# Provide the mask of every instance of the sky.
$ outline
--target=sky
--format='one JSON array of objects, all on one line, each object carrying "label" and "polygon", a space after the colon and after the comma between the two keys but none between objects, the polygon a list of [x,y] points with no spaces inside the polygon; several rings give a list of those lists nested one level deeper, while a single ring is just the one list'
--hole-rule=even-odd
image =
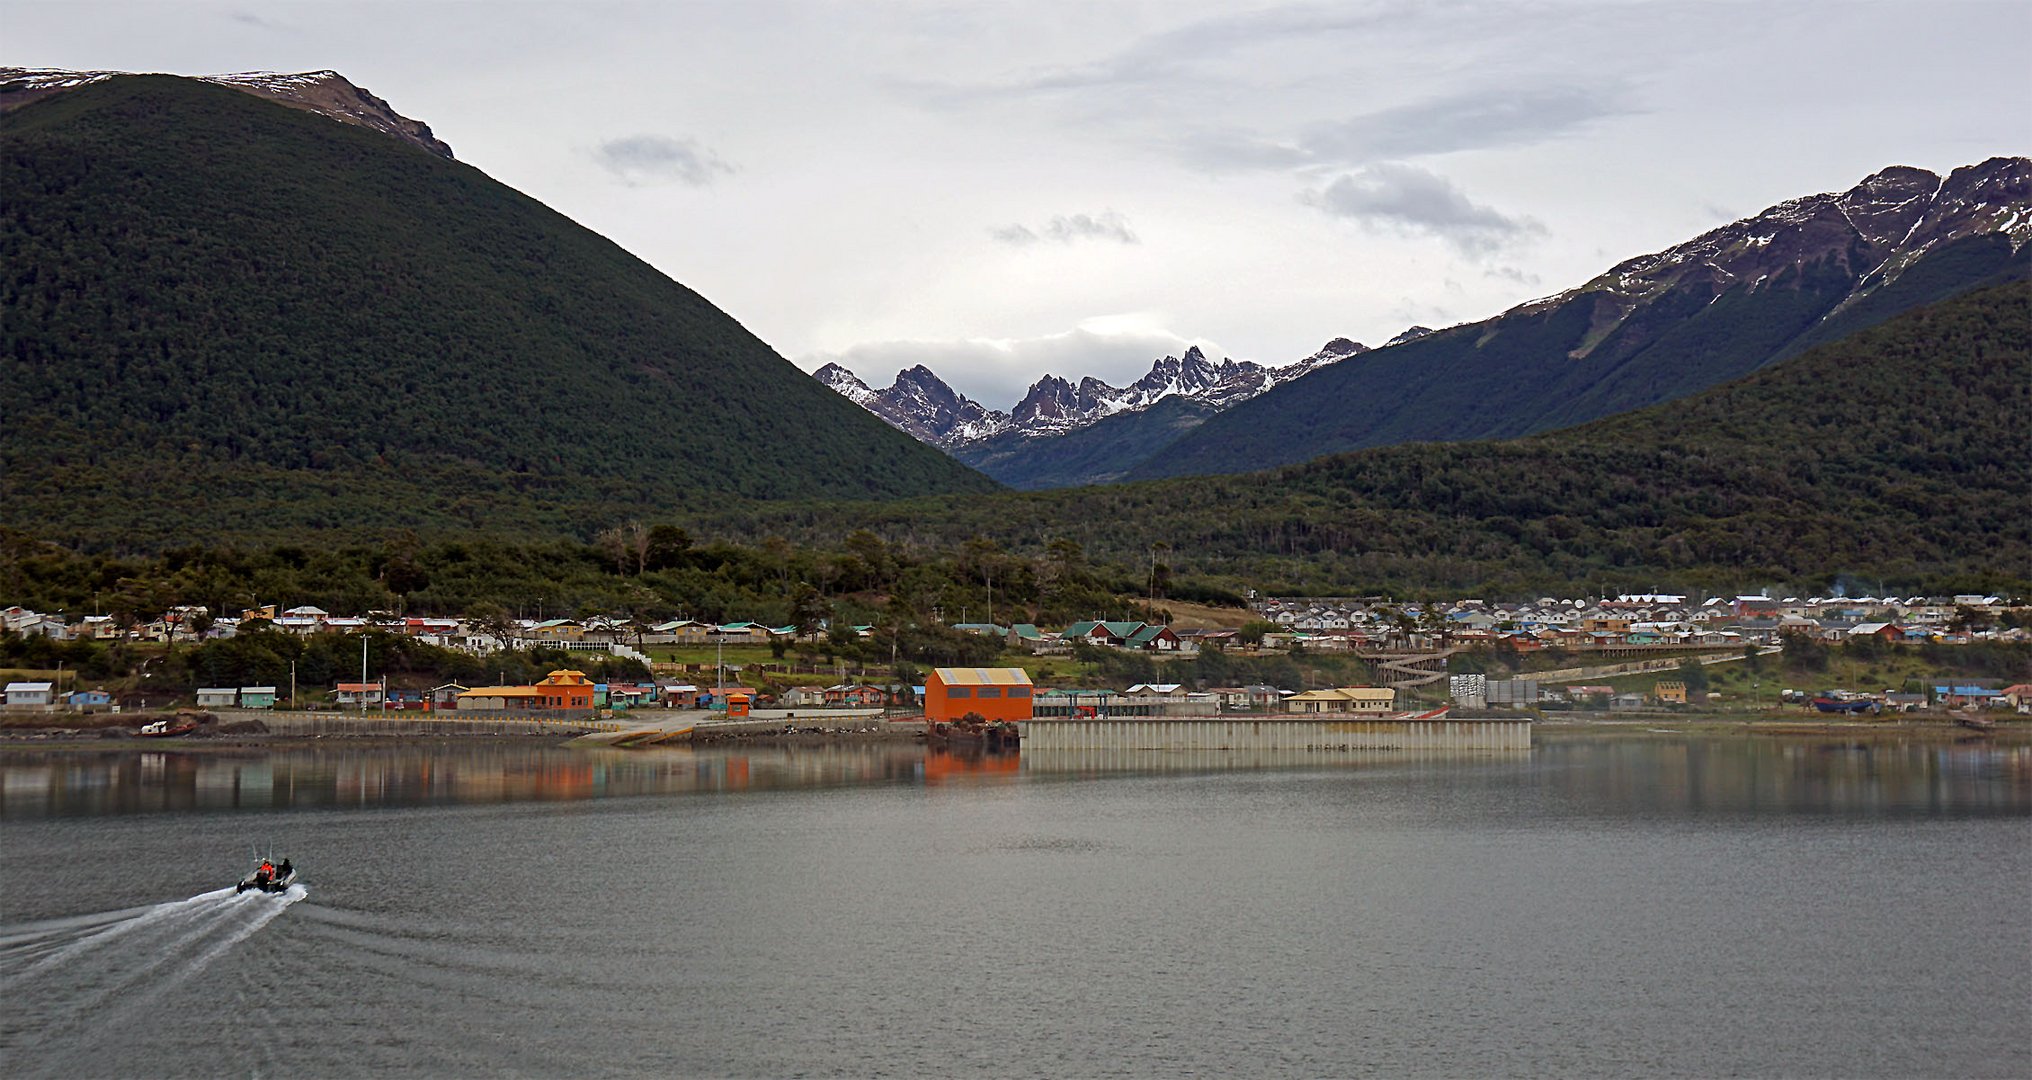
[{"label": "sky", "polygon": [[462,160],[561,211],[705,296],[805,370],[837,360],[879,389],[919,362],[986,406],[1006,409],[1043,373],[1131,382],[1157,358],[1198,344],[1210,356],[1288,364],[1340,336],[1376,346],[1414,323],[1436,328],[1489,317],[1788,198],[1845,188],[1893,163],[1944,171],[2032,147],[2023,53],[2032,36],[2032,5],[2019,0],[1685,2],[1681,0],[1384,0],[1338,3],[1055,2],[363,3],[0,1],[0,64],[192,74],[335,69],[431,127]]}]

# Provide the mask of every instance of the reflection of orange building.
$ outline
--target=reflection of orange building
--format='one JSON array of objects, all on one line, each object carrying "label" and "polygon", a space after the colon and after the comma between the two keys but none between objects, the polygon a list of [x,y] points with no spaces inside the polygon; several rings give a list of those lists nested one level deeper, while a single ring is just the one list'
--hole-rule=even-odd
[{"label": "reflection of orange building", "polygon": [[933,722],[953,721],[972,713],[990,721],[1026,721],[1032,718],[1032,684],[1026,672],[1019,668],[936,668],[927,680],[925,694],[925,715]]},{"label": "reflection of orange building", "polygon": [[1012,775],[1020,771],[1020,758],[1014,753],[980,754],[961,754],[939,749],[927,748],[923,760],[923,780],[927,785],[935,786],[968,776]]},{"label": "reflection of orange building", "polygon": [[562,669],[553,671],[536,685],[536,689],[542,693],[542,707],[556,709],[593,709],[594,683],[580,671]]}]

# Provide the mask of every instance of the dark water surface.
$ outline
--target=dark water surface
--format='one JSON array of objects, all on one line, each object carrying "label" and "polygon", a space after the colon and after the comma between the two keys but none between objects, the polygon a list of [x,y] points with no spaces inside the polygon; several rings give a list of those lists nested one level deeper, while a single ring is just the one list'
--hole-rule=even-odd
[{"label": "dark water surface", "polygon": [[[758,751],[584,752],[517,741],[400,745],[293,744],[270,752],[0,752],[0,1069],[11,1075],[1172,1075],[2025,1076],[2032,1015],[2032,749],[1985,742],[1549,735],[1531,753],[1211,770],[1201,761],[960,759],[889,744]],[[282,897],[231,895],[252,844],[298,860],[303,884]]]}]

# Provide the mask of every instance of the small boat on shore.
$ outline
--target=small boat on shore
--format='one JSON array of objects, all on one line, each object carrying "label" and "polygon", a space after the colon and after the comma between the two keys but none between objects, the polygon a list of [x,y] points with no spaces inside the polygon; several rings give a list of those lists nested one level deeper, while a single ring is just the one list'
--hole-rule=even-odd
[{"label": "small boat on shore", "polygon": [[1812,707],[1819,712],[1854,715],[1867,713],[1874,714],[1880,711],[1881,705],[1872,698],[1846,698],[1819,696],[1812,699]]},{"label": "small boat on shore", "polygon": [[144,725],[137,732],[137,736],[154,738],[183,736],[195,731],[199,725],[196,719],[184,715],[171,719],[158,720]]}]

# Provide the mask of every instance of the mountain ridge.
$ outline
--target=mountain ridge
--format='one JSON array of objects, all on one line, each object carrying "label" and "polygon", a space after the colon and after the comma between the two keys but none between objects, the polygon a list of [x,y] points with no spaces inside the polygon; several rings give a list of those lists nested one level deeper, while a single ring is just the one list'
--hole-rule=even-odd
[{"label": "mountain ridge", "polygon": [[1661,251],[1625,260],[1580,286],[1512,308],[1489,319],[1448,328],[1372,353],[1361,366],[1329,368],[1298,393],[1280,388],[1217,414],[1122,473],[1128,480],[1248,471],[1397,442],[1501,438],[1555,429],[1685,396],[1759,369],[1922,304],[2027,275],[2032,257],[2032,159],[1996,157],[1940,175],[1902,165],[1878,171],[1846,191],[1796,198]]},{"label": "mountain ridge", "polygon": [[592,531],[639,512],[698,500],[870,497],[991,490],[995,484],[828,392],[701,296],[555,211],[469,167],[371,131],[201,80],[122,75],[0,113],[0,183],[10,210],[0,221],[0,398],[10,405],[0,436],[0,496],[12,524],[96,544],[146,543],[192,531],[293,533],[346,526]]},{"label": "mountain ridge", "polygon": [[[199,76],[174,76],[222,86],[291,107],[380,132],[447,159],[455,158],[450,146],[434,135],[428,124],[399,114],[387,101],[356,85],[333,69],[291,73],[261,71]],[[0,114],[56,94],[138,73],[115,71],[84,71],[0,66]]]},{"label": "mountain ridge", "polygon": [[956,391],[922,363],[899,373],[891,386],[878,391],[838,363],[828,363],[811,373],[817,381],[913,436],[964,458],[968,448],[991,440],[1011,438],[1040,439],[1084,429],[1113,416],[1145,410],[1166,399],[1184,398],[1215,412],[1323,367],[1371,351],[1364,345],[1338,337],[1307,357],[1281,367],[1228,359],[1212,362],[1198,346],[1190,346],[1182,356],[1165,355],[1154,361],[1149,372],[1122,388],[1086,375],[1076,384],[1051,372],[1040,376],[1009,412],[988,408]]}]

